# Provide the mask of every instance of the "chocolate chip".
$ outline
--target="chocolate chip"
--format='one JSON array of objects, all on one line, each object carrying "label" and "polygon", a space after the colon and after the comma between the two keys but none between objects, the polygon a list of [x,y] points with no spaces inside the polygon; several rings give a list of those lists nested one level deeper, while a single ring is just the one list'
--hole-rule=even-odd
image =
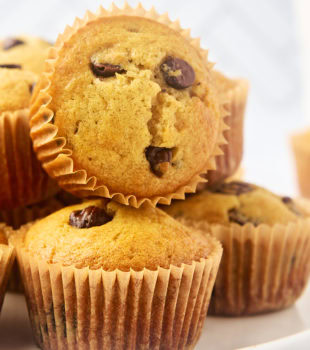
[{"label": "chocolate chip", "polygon": [[34,84],[29,85],[29,91],[32,95],[35,86],[36,84],[37,83],[32,83]]},{"label": "chocolate chip", "polygon": [[104,209],[94,206],[89,206],[89,207],[79,210],[73,211],[70,215],[69,220],[69,224],[72,226],[79,228],[88,228],[96,226],[100,226],[103,225],[112,220],[112,217],[108,215]]},{"label": "chocolate chip", "polygon": [[295,203],[291,197],[286,196],[281,198],[283,203],[287,206],[288,209],[296,215],[299,216],[303,215],[297,207]]},{"label": "chocolate chip", "polygon": [[92,61],[90,65],[92,71],[95,76],[101,78],[105,78],[114,76],[117,73],[121,74],[126,73],[126,70],[124,69],[119,65],[115,65],[108,63],[98,63],[94,61]]},{"label": "chocolate chip", "polygon": [[292,198],[291,198],[287,196],[283,197],[282,198],[282,202],[286,204],[291,203],[292,203]]},{"label": "chocolate chip", "polygon": [[172,159],[172,149],[168,148],[160,147],[148,146],[145,150],[146,157],[150,165],[152,171],[156,176],[161,177],[168,169],[170,163]]},{"label": "chocolate chip", "polygon": [[250,184],[243,182],[235,181],[231,181],[233,182],[230,182],[218,184],[208,190],[212,191],[210,192],[225,194],[232,195],[236,195],[238,196],[242,194],[250,192],[254,190],[254,187]]},{"label": "chocolate chip", "polygon": [[2,45],[2,49],[4,50],[8,50],[16,46],[25,44],[25,42],[19,39],[15,38],[7,38],[3,41]]},{"label": "chocolate chip", "polygon": [[258,219],[253,219],[249,218],[245,215],[239,211],[235,208],[234,208],[230,210],[229,210],[228,214],[230,222],[236,223],[242,226],[246,224],[247,223],[251,223],[255,226],[259,225],[259,223],[260,223]]},{"label": "chocolate chip", "polygon": [[22,66],[17,64],[0,64],[0,68],[15,69],[22,69]]},{"label": "chocolate chip", "polygon": [[160,67],[162,73],[167,84],[176,89],[184,89],[190,86],[194,83],[195,79],[195,73],[192,67],[185,61],[179,58],[171,57],[173,56],[168,56],[162,63]]}]

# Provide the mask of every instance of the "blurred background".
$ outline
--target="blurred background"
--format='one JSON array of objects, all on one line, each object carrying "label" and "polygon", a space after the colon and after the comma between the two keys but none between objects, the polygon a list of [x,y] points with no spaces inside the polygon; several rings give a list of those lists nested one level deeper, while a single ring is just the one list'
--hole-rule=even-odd
[{"label": "blurred background", "polygon": [[[266,1],[248,0],[143,0],[142,4],[149,9],[153,4],[159,13],[168,12],[172,19],[180,19],[182,27],[191,28],[193,37],[200,37],[202,46],[210,50],[210,58],[216,63],[216,67],[232,77],[244,77],[250,80],[251,88],[246,117],[245,132],[245,148],[243,165],[247,180],[263,185],[277,192],[293,195],[297,192],[294,167],[290,149],[289,136],[295,131],[306,125],[307,121],[307,100],[303,99],[309,79],[305,79],[310,72],[305,70],[308,52],[303,43],[308,37],[307,31],[309,24],[310,0],[270,0]],[[97,0],[54,0],[50,1],[0,0],[1,19],[0,24],[1,37],[24,33],[40,36],[51,41],[55,40],[58,33],[62,32],[67,24],[72,24],[75,16],[82,16],[87,9],[94,11],[101,5],[108,7],[111,1]],[[138,1],[129,1],[130,5],[137,5]],[[119,7],[124,1],[114,1]]]}]

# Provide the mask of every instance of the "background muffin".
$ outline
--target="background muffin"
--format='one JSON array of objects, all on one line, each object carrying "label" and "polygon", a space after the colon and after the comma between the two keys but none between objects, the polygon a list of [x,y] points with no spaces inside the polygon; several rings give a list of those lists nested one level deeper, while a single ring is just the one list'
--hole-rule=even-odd
[{"label": "background muffin", "polygon": [[242,182],[231,182],[217,186],[212,189],[190,197],[183,202],[177,202],[164,209],[177,219],[191,227],[210,233],[222,243],[224,251],[210,306],[210,313],[229,316],[260,313],[284,308],[292,305],[301,294],[307,284],[310,274],[308,259],[310,252],[310,220],[306,212],[300,204],[288,197],[280,197],[264,189],[254,185]]},{"label": "background muffin", "polygon": [[31,72],[15,68],[5,68],[0,66],[0,181],[2,185],[0,189],[0,210],[12,210],[13,208],[22,207],[30,204],[37,203],[55,194],[59,190],[55,183],[50,179],[42,168],[33,151],[29,125],[29,113],[28,109],[33,88],[37,80],[37,75]]},{"label": "background muffin", "polygon": [[[221,248],[218,242],[210,237],[197,239],[197,232],[183,226],[158,209],[147,206],[139,209],[135,209],[111,202],[105,202],[96,200],[65,208],[20,231],[17,235],[11,237],[11,243],[16,246],[32,324],[37,342],[44,349],[49,347],[58,348],[57,338],[65,346],[82,346],[90,341],[95,348],[138,348],[142,346],[147,349],[163,346],[170,349],[183,349],[194,346],[199,337],[221,255]],[[38,287],[43,294],[43,304],[37,301],[33,294]],[[101,322],[103,314],[106,322]]]},{"label": "background muffin", "polygon": [[47,56],[47,50],[51,45],[51,44],[39,38],[28,36],[18,36],[16,37],[10,37],[0,40],[0,65],[5,64],[9,64],[20,65],[22,69],[31,71],[40,74],[43,70],[44,66],[44,62]]},{"label": "background muffin", "polygon": [[[222,142],[222,116],[221,105],[205,53],[177,30],[151,19],[129,16],[106,16],[102,14],[87,21],[77,21],[73,31],[68,30],[57,40],[56,49],[51,51],[48,70],[52,73],[39,85],[42,89],[32,103],[32,136],[39,159],[44,163],[49,174],[57,179],[61,169],[60,187],[82,196],[92,194],[114,198],[119,201],[138,206],[146,199],[168,203],[175,192],[178,199],[187,191],[194,190],[199,174],[210,168],[210,161],[218,151],[218,144]],[[78,171],[73,174],[72,168]],[[92,41],[87,40],[91,35]]]}]

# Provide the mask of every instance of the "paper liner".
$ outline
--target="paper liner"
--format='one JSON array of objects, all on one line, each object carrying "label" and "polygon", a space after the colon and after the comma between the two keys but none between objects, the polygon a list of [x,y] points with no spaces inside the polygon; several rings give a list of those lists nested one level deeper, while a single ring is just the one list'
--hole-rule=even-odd
[{"label": "paper liner", "polygon": [[7,284],[10,274],[15,258],[15,252],[13,248],[6,245],[0,244],[0,312],[2,307],[5,294],[7,286]]},{"label": "paper liner", "polygon": [[155,271],[148,270],[124,272],[117,270],[110,272],[102,270],[79,269],[72,267],[65,267],[58,264],[48,264],[30,255],[19,243],[22,236],[22,231],[14,237],[18,260],[24,285],[29,314],[35,339],[38,345],[43,349],[175,349],[193,349],[199,338],[208,308],[210,298],[222,252],[220,244],[212,240],[214,249],[207,259],[203,259],[190,265],[172,266],[168,269],[159,268]]},{"label": "paper liner", "polygon": [[227,226],[221,225],[211,225],[202,221],[194,223],[188,220],[180,220],[185,224],[211,234],[221,242],[223,247],[223,255],[210,303],[209,314],[231,316],[248,315],[273,311],[288,307],[294,303],[302,293],[309,279],[310,269],[309,259],[310,253],[310,217],[284,225],[277,224],[273,226],[262,224],[256,227],[251,224],[242,225],[232,224]]},{"label": "paper liner", "polygon": [[1,185],[0,194],[0,208],[5,210],[38,202],[47,198],[57,192],[58,188],[53,180],[50,179],[43,169],[40,163],[33,152],[31,139],[29,135],[30,131],[29,122],[29,114],[28,110],[20,110],[15,112],[5,112],[0,115],[0,181]]},{"label": "paper liner", "polygon": [[310,130],[293,136],[291,140],[291,143],[294,155],[297,174],[297,178],[300,192],[302,196],[310,198],[310,180],[309,182],[310,176]]},{"label": "paper liner", "polygon": [[[24,224],[31,222],[37,219],[42,218],[60,209],[64,206],[61,202],[54,198],[29,206],[25,207],[21,207],[10,210],[0,210],[0,222],[3,222],[10,226],[5,232],[8,237],[12,231],[11,228],[16,229],[20,228]],[[14,263],[9,280],[8,285],[8,290],[12,292],[23,292],[23,288],[18,269],[17,264],[18,263]]]},{"label": "paper liner", "polygon": [[225,107],[228,113],[225,118],[225,122],[230,129],[224,131],[224,136],[227,142],[227,144],[220,146],[224,154],[216,157],[216,169],[210,171],[205,175],[208,182],[201,185],[200,190],[203,188],[207,188],[217,183],[222,182],[227,178],[236,172],[241,162],[243,154],[243,134],[244,118],[249,86],[248,81],[243,79],[238,79],[234,81],[234,86],[229,88],[225,93],[227,100]]},{"label": "paper liner", "polygon": [[72,150],[66,148],[66,138],[57,136],[58,127],[51,123],[53,116],[53,111],[47,107],[53,98],[46,91],[50,85],[49,78],[54,71],[54,65],[57,60],[59,51],[67,40],[90,21],[94,21],[103,17],[122,15],[145,17],[166,25],[179,33],[190,42],[193,47],[197,49],[205,60],[211,71],[213,64],[208,61],[208,50],[203,50],[200,46],[200,39],[195,39],[191,38],[189,29],[182,29],[178,20],[173,23],[169,18],[167,13],[160,15],[153,8],[149,11],[144,9],[140,2],[136,8],[130,7],[126,1],[122,10],[112,3],[111,7],[108,11],[100,7],[96,14],[87,11],[83,19],[76,18],[72,27],[67,26],[63,34],[59,35],[54,47],[50,49],[44,72],[38,85],[41,88],[36,90],[33,95],[31,109],[31,134],[34,144],[34,148],[45,169],[52,177],[56,179],[60,187],[69,192],[79,197],[96,196],[111,198],[119,203],[136,207],[140,207],[145,201],[154,206],[158,203],[165,204],[170,204],[172,199],[185,199],[185,193],[194,193],[198,184],[206,181],[200,174],[215,168],[215,156],[220,155],[223,153],[219,146],[226,143],[223,133],[227,128],[223,119],[227,114],[223,105],[220,105],[221,112],[221,117],[217,142],[206,166],[202,171],[194,175],[190,181],[185,185],[181,186],[177,191],[160,196],[155,196],[148,198],[139,198],[132,194],[112,193],[105,185],[98,183],[96,176],[89,177],[85,169],[76,169],[72,156]]}]

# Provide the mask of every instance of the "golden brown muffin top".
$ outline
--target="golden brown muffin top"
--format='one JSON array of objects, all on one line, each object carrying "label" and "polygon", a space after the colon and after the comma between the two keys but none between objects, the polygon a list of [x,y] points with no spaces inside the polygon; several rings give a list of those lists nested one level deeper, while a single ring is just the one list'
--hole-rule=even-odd
[{"label": "golden brown muffin top", "polygon": [[22,109],[28,108],[30,103],[31,95],[33,87],[37,80],[37,75],[29,71],[25,71],[20,69],[3,68],[2,69],[0,65],[0,113],[11,111],[11,112]]},{"label": "golden brown muffin top", "polygon": [[137,197],[148,197],[170,193],[189,182],[192,178],[206,168],[207,161],[214,150],[215,143],[219,140],[220,109],[210,69],[200,51],[179,33],[164,25],[146,18],[121,16],[96,19],[82,27],[60,48],[55,65],[55,70],[50,77],[51,84],[47,91],[53,100],[46,106],[54,112],[53,122],[58,128],[58,135],[66,138],[68,148],[73,151],[72,157],[77,168],[86,170],[89,176],[96,176],[100,183],[106,185],[113,193],[133,194]]},{"label": "golden brown muffin top", "polygon": [[10,37],[0,40],[0,64],[14,64],[21,65],[22,69],[31,71],[40,74],[43,70],[44,66],[44,62],[47,57],[47,50],[51,45],[51,44],[39,38],[28,36],[19,36],[15,37]]},{"label": "golden brown muffin top", "polygon": [[300,207],[296,205],[292,199],[288,197],[280,197],[265,189],[254,185],[243,182],[234,181],[219,185],[211,190],[205,191],[189,197],[184,201],[176,201],[169,207],[164,210],[175,218],[183,218],[187,220],[205,220],[212,224],[220,224],[227,225],[231,223],[235,223],[243,225],[249,222],[255,225],[264,223],[269,225],[280,224],[287,224],[288,222],[295,221],[304,216],[304,213]]},{"label": "golden brown muffin top", "polygon": [[67,207],[37,222],[27,231],[24,241],[25,248],[33,255],[50,263],[60,263],[66,266],[74,266],[79,268],[88,267],[92,269],[102,268],[109,271],[117,269],[127,271],[131,268],[138,271],[144,268],[155,270],[159,267],[169,268],[170,264],[177,265],[184,263],[189,264],[193,261],[198,261],[202,258],[207,257],[212,250],[212,243],[204,242],[197,240],[194,232],[180,224],[161,210],[147,206],[137,209],[110,202],[98,200],[92,200],[78,205]]}]

